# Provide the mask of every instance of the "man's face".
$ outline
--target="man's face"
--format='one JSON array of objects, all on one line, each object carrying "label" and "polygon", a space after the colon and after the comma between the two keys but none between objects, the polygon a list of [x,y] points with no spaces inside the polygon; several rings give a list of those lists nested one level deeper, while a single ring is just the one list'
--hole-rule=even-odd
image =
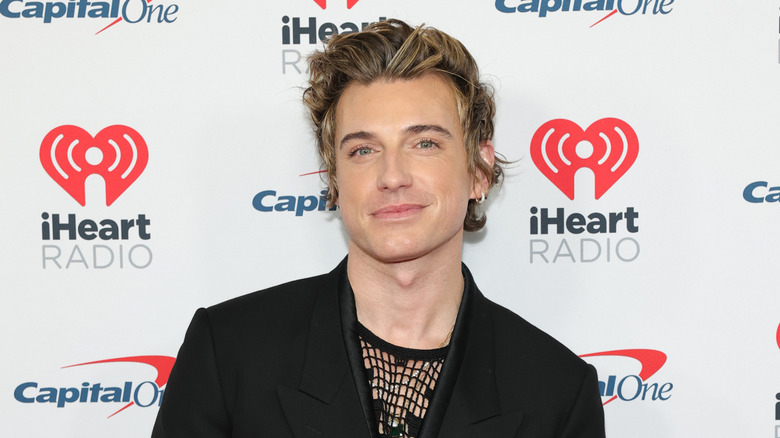
[{"label": "man's face", "polygon": [[376,82],[366,86],[353,83],[343,93],[337,106],[335,143],[336,151],[336,176],[339,188],[338,203],[345,228],[350,238],[350,254],[359,251],[376,260],[387,263],[411,260],[439,251],[456,251],[459,258],[462,244],[463,223],[469,198],[478,198],[483,187],[476,187],[467,167],[467,156],[453,92],[443,79],[435,75],[428,75],[418,79]]}]

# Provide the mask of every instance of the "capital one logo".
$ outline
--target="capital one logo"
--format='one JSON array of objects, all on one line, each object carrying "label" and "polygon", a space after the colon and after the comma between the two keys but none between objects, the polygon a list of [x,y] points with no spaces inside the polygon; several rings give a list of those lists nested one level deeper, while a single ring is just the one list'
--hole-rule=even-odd
[{"label": "capital one logo", "polygon": [[155,379],[141,382],[127,381],[120,385],[114,386],[106,385],[100,382],[84,382],[77,386],[70,387],[59,385],[47,386],[35,381],[24,382],[18,385],[14,391],[14,397],[19,403],[38,404],[52,404],[59,408],[64,408],[73,404],[106,404],[113,405],[120,404],[120,408],[107,417],[110,418],[128,408],[134,405],[144,408],[160,404],[164,392],[163,388],[167,383],[176,358],[167,356],[132,356],[94,361],[61,367],[70,368],[88,365],[116,363],[130,363],[146,365],[153,367],[156,373]]},{"label": "capital one logo", "polygon": [[617,118],[605,118],[597,121],[584,130],[574,122],[564,119],[557,119],[546,122],[535,132],[531,141],[531,158],[538,169],[565,195],[573,201],[575,194],[575,175],[579,169],[588,168],[593,172],[595,179],[595,199],[601,198],[626,172],[634,163],[638,154],[638,137],[629,124]]},{"label": "capital one logo", "polygon": [[85,20],[114,18],[112,22],[98,31],[96,35],[100,33],[122,21],[132,24],[139,23],[172,23],[176,21],[179,8],[177,4],[164,5],[159,2],[151,4],[153,0],[134,0],[88,1],[84,0],[54,1],[10,0],[0,0],[0,16],[9,19],[25,19],[29,20],[42,19],[42,23],[51,23],[57,20]]},{"label": "capital one logo", "polygon": [[130,127],[122,125],[113,125],[105,128],[93,136],[80,127],[72,125],[64,125],[53,129],[43,139],[40,149],[41,164],[48,175],[82,206],[86,206],[85,181],[91,175],[100,175],[105,183],[106,205],[110,206],[140,175],[148,163],[148,151],[146,143],[139,133]]},{"label": "capital one logo", "polygon": [[666,362],[667,358],[666,354],[658,350],[646,349],[626,349],[601,352],[580,355],[581,358],[607,357],[610,362],[621,361],[625,359],[633,359],[639,363],[640,368],[637,373],[626,374],[605,372],[604,368],[600,368],[600,378],[603,378],[598,383],[600,395],[607,400],[602,403],[605,405],[617,399],[624,401],[646,400],[653,401],[664,401],[670,399],[673,384],[669,382],[661,384],[648,382],[648,380],[660,370]]},{"label": "capital one logo", "polygon": [[[315,0],[313,1],[323,9],[327,9],[327,0]],[[349,9],[350,9],[360,0],[346,0],[348,10]]]}]

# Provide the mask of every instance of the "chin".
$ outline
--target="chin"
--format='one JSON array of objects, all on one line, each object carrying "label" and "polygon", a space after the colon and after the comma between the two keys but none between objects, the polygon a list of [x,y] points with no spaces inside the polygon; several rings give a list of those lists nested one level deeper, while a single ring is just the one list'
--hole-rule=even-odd
[{"label": "chin", "polygon": [[377,251],[370,255],[375,259],[384,263],[397,263],[404,262],[416,259],[424,255],[425,253],[421,251],[402,250],[388,250],[384,251]]},{"label": "chin", "polygon": [[369,253],[374,259],[386,263],[397,263],[415,260],[432,254],[445,245],[421,245],[423,238],[400,245],[397,245],[376,247]]},{"label": "chin", "polygon": [[390,237],[382,240],[377,239],[372,242],[359,242],[353,241],[351,245],[353,250],[356,250],[377,261],[384,263],[397,263],[415,259],[427,253],[420,247],[419,242],[411,242],[406,239],[402,242],[397,241],[393,242]]}]

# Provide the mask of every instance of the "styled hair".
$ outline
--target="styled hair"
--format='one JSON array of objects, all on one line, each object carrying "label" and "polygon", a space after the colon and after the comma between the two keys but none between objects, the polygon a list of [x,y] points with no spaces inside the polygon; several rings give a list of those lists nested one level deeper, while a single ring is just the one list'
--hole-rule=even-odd
[{"label": "styled hair", "polygon": [[[498,154],[492,167],[481,158],[479,145],[493,137],[495,106],[492,87],[480,81],[477,64],[462,43],[443,32],[431,27],[412,28],[403,21],[391,19],[369,25],[360,32],[333,36],[322,51],[315,52],[308,60],[310,72],[309,87],[303,92],[303,100],[309,110],[315,129],[318,152],[327,171],[329,204],[333,205],[338,199],[338,182],[336,176],[336,107],[343,92],[352,83],[367,85],[379,81],[409,80],[435,73],[446,80],[454,92],[458,114],[463,130],[469,170],[476,180],[482,173],[489,182],[488,190],[503,180],[503,168],[508,162]],[[480,230],[486,222],[485,214],[478,209],[477,200],[470,199],[464,223],[464,231]]]}]

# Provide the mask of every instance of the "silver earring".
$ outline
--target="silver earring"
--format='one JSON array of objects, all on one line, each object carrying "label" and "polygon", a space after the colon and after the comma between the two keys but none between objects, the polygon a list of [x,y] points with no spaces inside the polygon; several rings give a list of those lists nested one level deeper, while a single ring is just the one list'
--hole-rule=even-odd
[{"label": "silver earring", "polygon": [[481,198],[477,200],[478,205],[479,204],[482,204],[485,200],[486,196],[484,192],[481,192]]}]

